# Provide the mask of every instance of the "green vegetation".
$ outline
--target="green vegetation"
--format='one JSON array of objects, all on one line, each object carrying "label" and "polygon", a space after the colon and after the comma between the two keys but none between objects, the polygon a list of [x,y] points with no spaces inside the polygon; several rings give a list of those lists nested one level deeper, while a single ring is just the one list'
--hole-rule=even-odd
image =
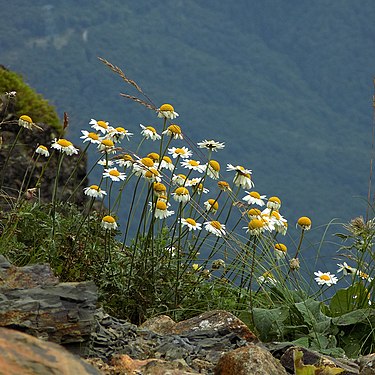
[{"label": "green vegetation", "polygon": [[53,106],[48,103],[41,95],[36,93],[31,87],[26,84],[20,75],[6,69],[0,67],[0,92],[5,93],[14,91],[16,94],[14,114],[19,117],[26,113],[32,118],[39,119],[36,121],[52,126],[60,131],[62,127],[56,111]]},{"label": "green vegetation", "polygon": [[[94,280],[98,286],[101,305],[111,314],[139,323],[150,317],[164,313],[181,320],[211,309],[225,309],[239,316],[264,341],[290,342],[336,356],[355,356],[374,352],[375,321],[374,298],[375,257],[372,249],[375,232],[375,220],[354,219],[343,227],[344,232],[336,235],[343,243],[337,250],[337,268],[317,269],[316,265],[321,257],[321,243],[315,246],[308,242],[315,222],[305,216],[291,218],[289,222],[282,214],[285,204],[278,196],[265,196],[254,190],[253,172],[245,166],[217,161],[219,155],[228,145],[202,135],[197,141],[190,138],[188,129],[174,123],[179,116],[180,110],[167,103],[156,107],[137,84],[118,68],[106,61],[103,62],[136,91],[136,97],[127,97],[150,111],[155,126],[143,125],[138,129],[111,125],[108,121],[92,119],[89,128],[81,131],[81,140],[96,157],[96,175],[90,170],[85,177],[94,178],[91,186],[78,185],[76,189],[83,189],[89,201],[80,209],[70,202],[61,202],[57,193],[60,169],[66,158],[81,152],[69,140],[61,138],[54,140],[51,147],[59,156],[52,201],[45,205],[39,201],[37,188],[32,195],[23,194],[30,188],[26,184],[9,210],[2,212],[1,221],[0,252],[18,265],[47,261],[61,281]],[[45,163],[48,169],[49,150],[39,146],[33,156],[33,162]],[[35,131],[25,119],[19,122],[21,131]],[[286,246],[283,241],[287,233],[292,240],[292,246]],[[7,160],[12,158],[13,146],[7,146]],[[36,186],[43,190],[43,175]],[[141,141],[137,143],[135,133],[141,133]],[[125,210],[122,201],[128,202]]]}]

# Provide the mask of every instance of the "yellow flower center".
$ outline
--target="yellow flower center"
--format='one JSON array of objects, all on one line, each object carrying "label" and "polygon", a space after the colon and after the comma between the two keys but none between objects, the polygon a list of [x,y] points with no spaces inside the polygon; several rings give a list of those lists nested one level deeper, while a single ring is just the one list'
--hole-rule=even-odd
[{"label": "yellow flower center", "polygon": [[212,227],[214,227],[216,229],[221,230],[222,228],[221,224],[219,223],[221,222],[215,221],[211,221],[211,223],[210,223]]},{"label": "yellow flower center", "polygon": [[250,196],[257,199],[260,199],[260,194],[258,192],[254,191],[253,191],[249,193]]},{"label": "yellow flower center", "polygon": [[261,211],[259,209],[253,208],[249,210],[248,213],[249,216],[259,216],[261,215]]},{"label": "yellow flower center", "polygon": [[184,187],[179,187],[175,190],[175,194],[178,195],[188,195],[189,193],[188,189]]},{"label": "yellow flower center", "polygon": [[159,172],[156,169],[152,168],[148,170],[145,173],[145,177],[148,178],[152,178],[156,176],[159,176]]},{"label": "yellow flower center", "polygon": [[150,131],[155,134],[156,134],[156,132],[155,128],[154,128],[151,126],[147,126],[146,129]]},{"label": "yellow flower center", "polygon": [[283,252],[287,252],[287,248],[286,245],[285,245],[281,243],[278,243],[274,245],[274,247],[275,249]]},{"label": "yellow flower center", "polygon": [[272,216],[274,217],[278,220],[280,220],[281,217],[278,211],[272,211],[271,217]]},{"label": "yellow flower center", "polygon": [[194,167],[199,166],[199,163],[198,162],[194,160],[191,160],[187,163],[190,165]]},{"label": "yellow flower center", "polygon": [[154,152],[150,153],[146,156],[149,158],[153,160],[154,161],[158,161],[159,159],[159,154],[158,154]]},{"label": "yellow flower center", "polygon": [[225,181],[218,181],[218,183],[217,183],[219,188],[223,190],[225,190],[229,188],[229,184]]},{"label": "yellow flower center", "polygon": [[91,185],[90,188],[91,189],[98,191],[99,191],[99,186],[95,185]]},{"label": "yellow flower center", "polygon": [[267,272],[264,272],[262,276],[265,278],[269,278],[274,279],[274,277],[272,273],[269,271],[265,271]]},{"label": "yellow flower center", "polygon": [[171,157],[170,159],[168,156],[164,156],[163,159],[164,161],[168,163],[172,163]]},{"label": "yellow flower center", "polygon": [[72,146],[72,143],[69,141],[65,139],[60,139],[57,141],[57,145],[58,144],[62,147],[67,147]]},{"label": "yellow flower center", "polygon": [[186,180],[187,177],[183,174],[178,174],[177,177],[179,177],[181,179]]},{"label": "yellow flower center", "polygon": [[174,111],[174,107],[170,104],[166,103],[162,105],[159,109],[161,111],[169,111],[173,112]]},{"label": "yellow flower center", "polygon": [[297,224],[303,227],[306,227],[311,226],[312,222],[311,221],[308,217],[300,217],[298,220]]},{"label": "yellow flower center", "polygon": [[208,199],[208,201],[206,201],[210,204],[208,205],[211,205],[214,210],[218,210],[219,204],[218,206],[218,202],[213,199]]},{"label": "yellow flower center", "polygon": [[87,137],[92,139],[94,140],[98,140],[99,138],[99,136],[95,133],[91,132],[87,134]]},{"label": "yellow flower center", "polygon": [[31,116],[30,118],[28,115],[23,115],[19,117],[21,118],[20,119],[29,123],[33,123],[32,122]]},{"label": "yellow flower center", "polygon": [[114,147],[114,142],[112,140],[108,139],[105,139],[101,141],[101,144],[105,146],[106,147]]},{"label": "yellow flower center", "polygon": [[132,156],[128,154],[124,154],[122,157],[123,160],[128,161],[133,161],[133,160]]},{"label": "yellow flower center", "polygon": [[164,202],[160,200],[159,199],[156,203],[156,209],[165,211],[166,209],[167,211],[167,204]]},{"label": "yellow flower center", "polygon": [[217,161],[213,160],[210,160],[209,163],[210,166],[214,171],[219,172],[220,170],[220,165]]},{"label": "yellow flower center", "polygon": [[320,279],[325,281],[329,281],[330,279],[330,277],[328,275],[324,274],[318,277],[320,278]]},{"label": "yellow flower center", "polygon": [[115,220],[112,216],[108,215],[104,217],[103,217],[102,221],[104,222],[111,223],[111,224],[115,223]]},{"label": "yellow flower center", "polygon": [[166,186],[164,184],[157,182],[153,184],[153,187],[154,191],[159,192],[157,193],[165,192],[166,190]]},{"label": "yellow flower center", "polygon": [[127,129],[126,131],[123,127],[117,127],[115,128],[117,132],[123,133],[127,133]]},{"label": "yellow flower center", "polygon": [[118,171],[119,170],[113,169],[109,171],[109,175],[117,177],[120,176],[120,172]]},{"label": "yellow flower center", "polygon": [[193,225],[191,226],[196,226],[197,224],[195,220],[191,218],[187,218],[186,221],[187,223]]},{"label": "yellow flower center", "polygon": [[43,150],[48,151],[47,147],[43,145],[39,145],[41,146],[38,146],[38,148]]},{"label": "yellow flower center", "polygon": [[154,166],[154,162],[151,158],[147,157],[141,159],[141,163],[147,167],[152,167]]},{"label": "yellow flower center", "polygon": [[274,196],[275,197],[271,197],[270,196],[269,201],[272,202],[276,203],[281,204],[281,201],[278,197]]},{"label": "yellow flower center", "polygon": [[185,150],[181,148],[176,148],[175,153],[177,154],[184,155],[185,154]]},{"label": "yellow flower center", "polygon": [[182,132],[180,126],[176,125],[177,124],[173,124],[169,126],[168,129],[171,133],[176,134],[181,134]]},{"label": "yellow flower center", "polygon": [[105,129],[109,128],[108,127],[108,126],[105,121],[99,120],[101,121],[97,121],[97,125]]},{"label": "yellow flower center", "polygon": [[250,221],[248,225],[249,230],[259,229],[263,227],[264,226],[264,222],[262,220],[256,219],[254,219]]}]

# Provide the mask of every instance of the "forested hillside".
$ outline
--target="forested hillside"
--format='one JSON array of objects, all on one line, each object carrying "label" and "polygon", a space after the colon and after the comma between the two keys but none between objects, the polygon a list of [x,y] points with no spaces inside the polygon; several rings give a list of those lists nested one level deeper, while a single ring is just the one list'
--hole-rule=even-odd
[{"label": "forested hillside", "polygon": [[292,224],[298,216],[309,215],[317,226],[335,218],[346,220],[365,213],[371,141],[372,111],[372,84],[375,68],[375,4],[372,0],[357,2],[348,0],[332,1],[224,1],[119,1],[24,1],[11,2],[0,0],[3,16],[0,25],[1,64],[23,75],[28,83],[55,105],[60,115],[65,111],[69,113],[71,124],[69,137],[78,143],[81,129],[87,129],[90,118],[102,119],[125,126],[131,131],[139,133],[139,123],[153,123],[154,115],[141,106],[119,97],[120,92],[135,93],[96,58],[100,56],[119,66],[140,85],[157,106],[165,102],[173,103],[180,115],[178,123],[193,141],[212,138],[226,143],[226,148],[218,157],[219,161],[240,164],[252,169],[256,188],[262,194],[280,196],[283,201],[283,212]]}]

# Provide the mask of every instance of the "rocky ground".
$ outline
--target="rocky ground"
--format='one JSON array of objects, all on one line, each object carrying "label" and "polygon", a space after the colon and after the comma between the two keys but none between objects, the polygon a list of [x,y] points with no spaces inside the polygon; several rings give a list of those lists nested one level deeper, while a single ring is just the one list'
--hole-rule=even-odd
[{"label": "rocky ground", "polygon": [[298,364],[302,366],[315,365],[321,368],[316,374],[332,374],[333,368],[341,368],[344,375],[360,374],[365,375],[375,374],[375,353],[354,361],[333,359],[305,349],[274,343],[262,344],[242,321],[226,311],[211,311],[181,322],[174,322],[170,317],[161,316],[148,320],[141,327],[112,317],[96,307],[97,297],[95,285],[91,283],[59,283],[47,265],[37,265],[25,267],[15,267],[0,255],[0,327],[0,366],[0,374],[34,374],[115,374],[119,375],[140,374],[158,375],[211,374],[223,375],[262,374],[282,375],[295,373],[293,357],[298,349],[303,353],[303,358]]}]

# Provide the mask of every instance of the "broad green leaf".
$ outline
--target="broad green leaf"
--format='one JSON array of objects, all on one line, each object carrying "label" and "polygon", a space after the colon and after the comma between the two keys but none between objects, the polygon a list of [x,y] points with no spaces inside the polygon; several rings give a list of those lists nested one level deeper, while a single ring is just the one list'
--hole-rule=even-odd
[{"label": "broad green leaf", "polygon": [[330,322],[330,318],[323,314],[321,310],[321,302],[311,299],[306,300],[306,301],[294,304],[295,306],[302,315],[305,323],[307,323],[310,327],[314,327],[314,329],[320,332],[325,332],[329,328]]},{"label": "broad green leaf", "polygon": [[260,339],[264,340],[277,338],[282,333],[283,327],[283,323],[288,317],[288,310],[282,307],[277,308],[273,309],[253,308],[253,319],[257,330],[260,334]]},{"label": "broad green leaf", "polygon": [[364,309],[359,309],[342,315],[338,317],[332,319],[332,323],[339,326],[343,326],[354,325],[358,323],[374,322],[375,320],[375,310],[371,308],[368,308]]}]

